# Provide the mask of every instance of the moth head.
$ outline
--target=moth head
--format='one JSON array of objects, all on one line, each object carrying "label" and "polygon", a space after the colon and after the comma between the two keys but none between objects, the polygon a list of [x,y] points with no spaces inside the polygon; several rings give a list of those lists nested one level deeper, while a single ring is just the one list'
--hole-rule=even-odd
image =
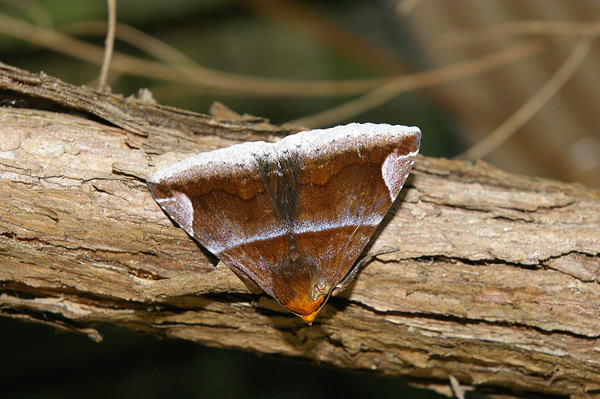
[{"label": "moth head", "polygon": [[298,316],[309,325],[312,325],[312,323],[323,306],[325,302],[326,296],[322,296],[315,300],[311,300],[313,298],[299,297],[296,298],[284,305],[290,311]]},{"label": "moth head", "polygon": [[309,291],[310,295],[299,295],[284,305],[289,310],[304,320],[307,324],[311,325],[318,313],[323,307],[329,298],[332,292],[332,286],[321,279],[318,279],[312,283],[312,289]]},{"label": "moth head", "polygon": [[[293,256],[290,260],[290,265],[281,269],[281,273],[273,274],[273,280],[275,283],[273,289],[275,298],[285,307],[290,311],[301,318],[307,323],[311,325],[318,313],[325,304],[333,289],[333,285],[327,280],[325,276],[315,264],[314,260],[302,256],[298,257]],[[293,274],[288,272],[293,270]]]}]

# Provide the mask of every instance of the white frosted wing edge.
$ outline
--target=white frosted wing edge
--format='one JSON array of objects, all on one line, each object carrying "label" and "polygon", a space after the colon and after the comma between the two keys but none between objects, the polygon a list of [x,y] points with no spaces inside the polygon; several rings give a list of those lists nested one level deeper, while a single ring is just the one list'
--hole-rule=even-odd
[{"label": "white frosted wing edge", "polygon": [[342,151],[362,144],[367,145],[374,142],[385,140],[391,140],[398,137],[420,134],[420,128],[397,125],[365,123],[365,124],[354,123],[330,128],[305,131],[286,137],[277,143],[257,142],[250,142],[212,151],[202,153],[185,159],[169,167],[158,171],[148,178],[148,182],[156,183],[180,174],[186,174],[191,169],[205,169],[222,168],[225,164],[243,169],[256,169],[256,163],[254,155],[269,156],[275,157],[278,152],[296,151],[303,157],[310,157],[318,155],[326,155],[334,151]]}]

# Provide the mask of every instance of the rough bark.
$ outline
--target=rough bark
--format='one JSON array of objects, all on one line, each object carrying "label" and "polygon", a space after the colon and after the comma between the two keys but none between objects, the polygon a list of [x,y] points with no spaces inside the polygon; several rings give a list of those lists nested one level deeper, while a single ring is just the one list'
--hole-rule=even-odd
[{"label": "rough bark", "polygon": [[[88,334],[94,340],[102,339],[93,327],[107,322],[163,337],[188,339],[204,344],[297,358],[354,371],[376,372],[450,394],[450,380],[458,381],[463,389],[513,397],[591,397],[600,392],[600,290],[598,279],[600,264],[600,193],[580,186],[505,173],[482,162],[470,163],[420,157],[404,190],[372,240],[368,251],[399,247],[400,251],[378,257],[365,266],[350,289],[332,299],[310,327],[255,289],[247,286],[194,242],[165,216],[148,192],[143,179],[155,169],[191,154],[258,137],[266,140],[292,132],[294,128],[277,128],[258,118],[219,119],[94,92],[87,88],[70,86],[45,75],[34,75],[0,64],[0,84],[6,108],[0,108],[0,236],[0,314]],[[43,109],[49,104],[61,105],[52,112]]]}]

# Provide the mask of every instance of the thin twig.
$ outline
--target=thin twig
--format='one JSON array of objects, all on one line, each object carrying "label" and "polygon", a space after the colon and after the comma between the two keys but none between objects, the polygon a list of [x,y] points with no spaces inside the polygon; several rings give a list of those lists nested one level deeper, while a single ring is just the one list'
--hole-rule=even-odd
[{"label": "thin twig", "polygon": [[106,83],[114,49],[114,45],[116,25],[116,0],[107,0],[108,8],[108,30],[105,42],[104,56],[101,69],[98,89],[103,92],[107,90],[108,87]]},{"label": "thin twig", "polygon": [[49,28],[53,26],[54,22],[51,14],[46,7],[37,1],[9,0],[2,0],[2,4],[13,8],[19,12],[23,13],[26,17],[35,22],[35,24]]},{"label": "thin twig", "polygon": [[516,112],[495,130],[484,139],[466,151],[458,155],[456,158],[461,159],[472,160],[482,158],[497,148],[507,140],[519,129],[533,117],[536,113],[540,111],[568,80],[582,63],[589,53],[591,49],[595,37],[586,37],[579,42],[567,59],[556,72],[542,87],[538,92],[534,95]]},{"label": "thin twig", "polygon": [[399,14],[403,17],[405,17],[422,1],[420,0],[400,0],[398,5],[397,6],[397,10]]},{"label": "thin twig", "polygon": [[465,399],[465,390],[461,387],[460,383],[457,378],[450,374],[449,378],[451,385],[452,391],[457,399]]},{"label": "thin twig", "polygon": [[[133,47],[145,52],[158,60],[162,61],[175,67],[179,65],[197,66],[202,67],[190,57],[168,44],[129,25],[117,22],[115,36],[120,42],[126,43]],[[97,35],[107,30],[107,22],[103,21],[85,20],[61,26],[59,31],[74,36]]]},{"label": "thin twig", "polygon": [[[111,64],[111,69],[125,73],[157,79],[183,83],[203,88],[205,93],[209,90],[239,95],[300,97],[305,96],[332,96],[361,94],[378,86],[388,79],[381,78],[358,79],[346,81],[299,81],[287,79],[269,79],[224,72],[204,67],[181,65],[176,69],[163,63],[143,59],[115,52]],[[58,32],[32,25],[0,13],[0,32],[57,52],[88,62],[101,64],[103,58],[103,49],[97,46]]]},{"label": "thin twig", "polygon": [[548,38],[553,37],[570,37],[575,36],[579,37],[592,34],[596,35],[600,34],[600,24],[596,22],[579,22],[575,23],[532,20],[526,21],[516,21],[498,25],[491,28],[461,31],[450,33],[444,37],[444,42],[457,43],[470,43],[488,41],[497,42],[498,39],[519,35],[541,35]]},{"label": "thin twig", "polygon": [[549,42],[542,40],[537,40],[514,46],[476,59],[472,59],[429,71],[402,76],[358,98],[317,114],[295,120],[290,123],[310,128],[330,125],[347,119],[383,104],[403,92],[434,86],[461,78],[472,76],[503,66],[515,61],[540,52],[547,48]]}]

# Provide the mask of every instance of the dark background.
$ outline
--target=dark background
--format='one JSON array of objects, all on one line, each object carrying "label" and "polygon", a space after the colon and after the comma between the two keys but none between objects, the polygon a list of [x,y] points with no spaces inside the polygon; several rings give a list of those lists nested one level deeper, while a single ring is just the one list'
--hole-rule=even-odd
[{"label": "dark background", "polygon": [[133,333],[126,329],[107,325],[99,329],[105,340],[97,344],[85,336],[58,332],[49,327],[0,318],[0,351],[2,361],[0,365],[0,384],[3,398],[233,398],[290,398],[343,398],[347,399],[362,398],[396,399],[401,398],[444,398],[429,391],[410,387],[400,381],[366,374],[359,374],[224,349],[206,347],[188,341],[162,340]]}]

